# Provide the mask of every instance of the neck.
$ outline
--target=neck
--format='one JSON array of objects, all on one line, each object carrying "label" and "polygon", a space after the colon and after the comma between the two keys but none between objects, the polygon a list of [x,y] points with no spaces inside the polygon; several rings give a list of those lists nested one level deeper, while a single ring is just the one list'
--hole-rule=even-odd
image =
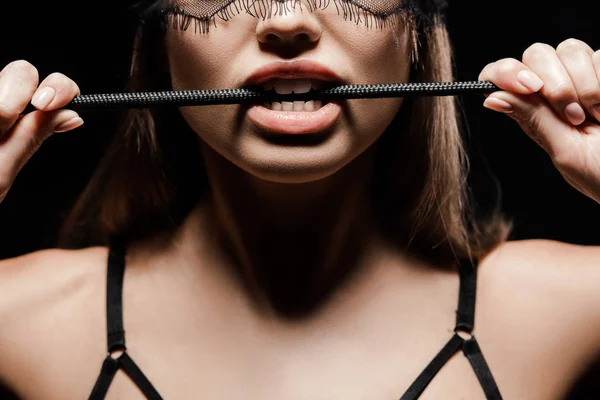
[{"label": "neck", "polygon": [[315,182],[287,184],[264,181],[248,174],[205,146],[203,153],[211,190],[211,196],[203,213],[218,236],[216,247],[241,277],[260,307],[281,315],[298,316],[309,313],[325,300],[351,273],[359,269],[370,235],[371,224],[370,207],[370,182],[373,162],[372,151],[367,151],[333,175]]}]

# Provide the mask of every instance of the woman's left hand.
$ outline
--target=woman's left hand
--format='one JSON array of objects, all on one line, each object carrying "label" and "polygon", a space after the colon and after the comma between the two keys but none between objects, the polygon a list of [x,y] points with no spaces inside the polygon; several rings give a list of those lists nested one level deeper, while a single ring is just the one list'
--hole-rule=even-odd
[{"label": "woman's left hand", "polygon": [[552,161],[567,182],[584,194],[600,203],[600,50],[595,52],[587,43],[574,39],[569,39],[560,43],[556,48],[540,43],[533,44],[524,53],[521,61],[511,58],[503,59],[487,65],[481,72],[479,79],[491,82],[503,90],[489,94],[483,105],[493,110],[505,113],[517,122],[524,131],[550,155]]}]

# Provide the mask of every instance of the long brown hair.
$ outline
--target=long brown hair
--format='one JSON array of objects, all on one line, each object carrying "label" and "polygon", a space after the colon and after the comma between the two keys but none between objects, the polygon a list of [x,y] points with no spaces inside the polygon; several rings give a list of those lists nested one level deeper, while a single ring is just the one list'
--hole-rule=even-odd
[{"label": "long brown hair", "polygon": [[[457,258],[479,259],[507,238],[510,226],[497,210],[485,217],[475,215],[467,183],[468,165],[457,113],[457,105],[453,97],[421,97],[406,100],[397,116],[376,144],[376,165],[373,180],[374,210],[382,230],[390,240],[405,249],[445,265],[451,264]],[[133,109],[125,112],[115,136],[85,189],[66,218],[59,234],[59,247],[70,248],[107,244],[112,237],[119,237],[127,241],[142,239],[162,231],[176,228],[208,189],[196,135],[187,125],[176,109]],[[414,66],[411,81],[453,81],[453,62],[450,42],[444,20],[437,15],[433,24],[413,24]],[[164,47],[156,44],[162,43],[163,32],[158,24],[146,23],[139,26],[134,41],[128,91],[170,90],[169,77],[159,65],[165,65]]]}]

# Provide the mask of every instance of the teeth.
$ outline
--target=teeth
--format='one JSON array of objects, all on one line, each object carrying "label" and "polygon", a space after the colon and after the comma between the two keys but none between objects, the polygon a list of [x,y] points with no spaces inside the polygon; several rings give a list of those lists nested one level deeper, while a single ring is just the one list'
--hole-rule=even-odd
[{"label": "teeth", "polygon": [[262,86],[262,90],[268,91],[274,89],[276,93],[280,94],[303,93],[308,93],[312,88],[317,90],[323,88],[323,81],[310,79],[274,79],[264,83]]},{"label": "teeth", "polygon": [[299,80],[295,80],[291,81],[294,82],[293,88],[293,92],[296,93],[308,93],[311,89],[311,80],[309,79],[300,79]]},{"label": "teeth", "polygon": [[268,109],[275,111],[305,112],[311,112],[319,110],[323,106],[323,102],[321,100],[311,101],[313,100],[305,102],[301,101],[287,102],[286,101],[282,102],[264,103],[263,106]]},{"label": "teeth", "polygon": [[294,85],[293,81],[289,80],[276,80],[274,86],[275,92],[281,94],[289,94],[293,93]]},{"label": "teeth", "polygon": [[[309,79],[274,79],[264,83],[263,82],[262,89],[266,91],[272,90],[274,89],[277,94],[308,93],[312,89],[318,90],[323,88],[324,82],[319,80]],[[274,111],[295,112],[311,112],[316,111],[323,107],[323,101],[319,100],[311,101],[295,101],[291,102],[289,101],[266,103],[262,105],[266,108]]]}]

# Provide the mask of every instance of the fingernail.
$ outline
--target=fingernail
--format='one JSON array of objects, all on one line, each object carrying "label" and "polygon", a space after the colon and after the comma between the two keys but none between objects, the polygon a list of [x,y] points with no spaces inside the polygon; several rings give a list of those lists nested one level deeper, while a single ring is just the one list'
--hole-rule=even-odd
[{"label": "fingernail", "polygon": [[534,92],[538,92],[542,87],[544,83],[539,77],[530,71],[522,70],[517,74],[517,78],[520,83],[528,89]]},{"label": "fingernail", "polygon": [[581,106],[577,102],[573,102],[569,104],[564,108],[565,115],[569,121],[574,125],[579,125],[585,121],[586,117],[585,112]]},{"label": "fingernail", "polygon": [[79,117],[75,117],[65,122],[59,124],[54,128],[54,132],[55,132],[59,133],[68,131],[76,128],[82,125],[84,121]]},{"label": "fingernail", "polygon": [[484,101],[483,105],[487,108],[498,112],[507,113],[512,113],[513,109],[512,105],[505,101],[494,97],[489,97]]},{"label": "fingernail", "polygon": [[51,87],[46,87],[36,92],[33,97],[31,101],[32,105],[39,109],[45,109],[52,101],[54,99],[55,93],[54,89],[50,88]]}]

